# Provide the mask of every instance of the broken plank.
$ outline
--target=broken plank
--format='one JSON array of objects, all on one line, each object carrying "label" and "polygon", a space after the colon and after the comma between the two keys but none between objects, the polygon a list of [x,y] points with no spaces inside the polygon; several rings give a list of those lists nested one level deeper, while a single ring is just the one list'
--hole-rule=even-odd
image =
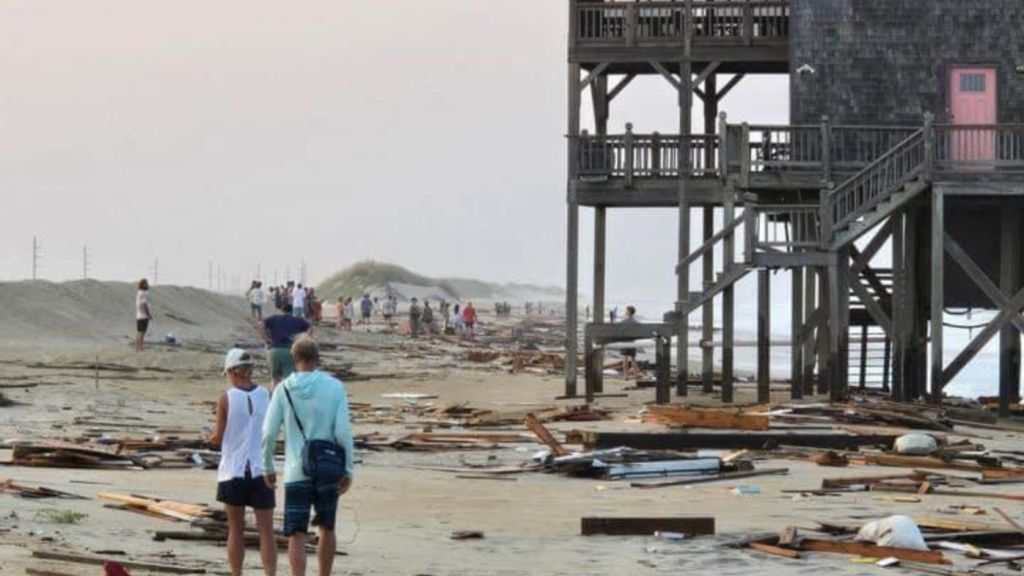
[{"label": "broken plank", "polygon": [[708,409],[694,408],[677,405],[670,406],[649,406],[643,417],[643,422],[650,423],[662,424],[672,427],[745,430],[756,431],[767,431],[771,422],[767,416],[743,413],[734,410],[724,409]]},{"label": "broken plank", "polygon": [[789,470],[787,467],[780,469],[767,469],[725,473],[666,481],[650,482],[637,482],[631,483],[631,487],[645,489],[657,488],[705,483],[738,479],[768,475],[779,475],[788,474]]},{"label": "broken plank", "polygon": [[892,557],[902,560],[918,562],[929,564],[951,564],[949,560],[945,558],[941,552],[929,551],[920,551],[901,548],[884,547],[862,542],[844,542],[824,540],[806,539],[801,542],[800,548],[804,550],[818,552],[843,554],[875,558],[883,558]]},{"label": "broken plank", "polygon": [[534,433],[542,442],[548,446],[554,456],[565,456],[571,453],[557,441],[551,433],[532,412],[526,416],[524,423],[528,429]]},{"label": "broken plank", "polygon": [[758,542],[751,542],[747,545],[750,549],[771,555],[783,557],[791,559],[798,559],[802,556],[796,551]]},{"label": "broken plank", "polygon": [[769,449],[782,445],[843,450],[856,449],[862,446],[882,446],[890,449],[898,436],[892,435],[808,434],[783,432],[731,433],[724,432],[672,433],[634,433],[581,431],[574,433],[574,437],[579,438],[588,450],[613,448],[625,446],[640,450],[685,450],[689,449],[756,450]]},{"label": "broken plank", "polygon": [[657,532],[673,532],[685,534],[688,536],[715,535],[715,519],[709,517],[671,518],[616,518],[584,517],[581,521],[581,533],[585,536],[598,535],[635,536],[649,536]]},{"label": "broken plank", "polygon": [[[126,568],[154,572],[159,572],[175,574],[205,574],[206,570],[202,568],[196,568],[174,565],[130,561],[118,559],[117,562]],[[105,558],[72,553],[38,550],[33,550],[32,556],[40,559],[82,564],[102,566],[106,560]]]}]

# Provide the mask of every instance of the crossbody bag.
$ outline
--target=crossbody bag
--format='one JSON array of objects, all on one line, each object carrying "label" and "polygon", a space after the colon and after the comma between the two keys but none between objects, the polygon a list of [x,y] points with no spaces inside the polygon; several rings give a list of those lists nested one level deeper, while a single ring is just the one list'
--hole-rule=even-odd
[{"label": "crossbody bag", "polygon": [[326,485],[339,483],[345,474],[345,451],[343,447],[331,440],[311,440],[307,437],[301,420],[296,410],[287,386],[282,386],[303,440],[301,460],[303,474],[318,484]]}]

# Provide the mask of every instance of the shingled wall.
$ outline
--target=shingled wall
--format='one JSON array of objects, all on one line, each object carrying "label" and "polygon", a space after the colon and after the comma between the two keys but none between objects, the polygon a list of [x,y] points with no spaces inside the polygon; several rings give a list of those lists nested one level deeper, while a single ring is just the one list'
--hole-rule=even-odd
[{"label": "shingled wall", "polygon": [[950,69],[957,65],[987,65],[997,67],[1000,123],[1024,123],[1024,76],[1016,68],[1024,65],[1024,0],[791,0],[791,66],[794,71],[808,64],[817,72],[791,75],[792,122],[797,123],[817,123],[826,114],[838,123],[919,125],[926,110],[935,113],[940,123],[948,119]]}]

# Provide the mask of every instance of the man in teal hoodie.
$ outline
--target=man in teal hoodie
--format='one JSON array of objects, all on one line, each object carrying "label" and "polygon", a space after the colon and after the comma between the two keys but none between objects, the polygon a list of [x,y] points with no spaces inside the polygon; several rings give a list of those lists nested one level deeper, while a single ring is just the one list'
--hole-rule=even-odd
[{"label": "man in teal hoodie", "polygon": [[[352,484],[354,451],[347,396],[344,386],[340,381],[318,370],[320,349],[313,339],[305,337],[294,343],[291,350],[296,371],[279,385],[271,400],[263,426],[262,455],[264,477],[272,489],[276,487],[274,456],[281,426],[285,424],[285,466],[284,470],[285,502],[284,534],[289,537],[289,560],[293,576],[306,576],[306,543],[309,527],[311,506],[316,512],[312,523],[319,528],[318,560],[320,576],[329,576],[336,551],[335,525],[338,497],[348,491]],[[319,485],[303,474],[301,458],[305,440],[295,417],[301,421],[307,440],[330,440],[343,447],[345,452],[345,472],[339,484]],[[289,391],[294,408],[294,413],[284,391]]]}]

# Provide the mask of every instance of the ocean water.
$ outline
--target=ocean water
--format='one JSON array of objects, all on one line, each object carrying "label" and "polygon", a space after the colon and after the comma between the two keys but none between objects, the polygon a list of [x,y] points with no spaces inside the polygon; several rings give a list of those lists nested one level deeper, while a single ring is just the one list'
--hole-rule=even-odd
[{"label": "ocean water", "polygon": [[[999,339],[997,335],[958,375],[946,388],[948,395],[970,397],[998,395],[998,357]],[[738,373],[755,374],[757,366],[756,357],[756,311],[752,309],[753,295],[737,290],[735,367]],[[773,298],[771,310],[772,320],[772,332],[771,372],[775,378],[788,378],[790,373],[790,306],[788,301],[782,302]],[[947,366],[980,331],[946,327],[944,334],[944,361]],[[637,307],[639,319],[643,322],[659,322],[663,313],[675,307],[673,302],[650,299],[629,302]],[[959,316],[947,316],[945,322],[960,325],[982,325],[995,315],[990,312],[975,312],[969,320]],[[691,370],[700,357],[698,346],[701,336],[699,329],[691,331]],[[720,337],[721,305],[716,305],[716,342]],[[700,324],[701,316],[699,312],[690,316],[690,327]],[[612,302],[607,309],[617,306],[621,318],[627,304]],[[715,361],[716,370],[720,368],[720,350],[716,348]],[[649,354],[653,359],[653,346],[644,350],[641,345],[641,353]],[[788,297],[788,290],[778,292]]]}]

